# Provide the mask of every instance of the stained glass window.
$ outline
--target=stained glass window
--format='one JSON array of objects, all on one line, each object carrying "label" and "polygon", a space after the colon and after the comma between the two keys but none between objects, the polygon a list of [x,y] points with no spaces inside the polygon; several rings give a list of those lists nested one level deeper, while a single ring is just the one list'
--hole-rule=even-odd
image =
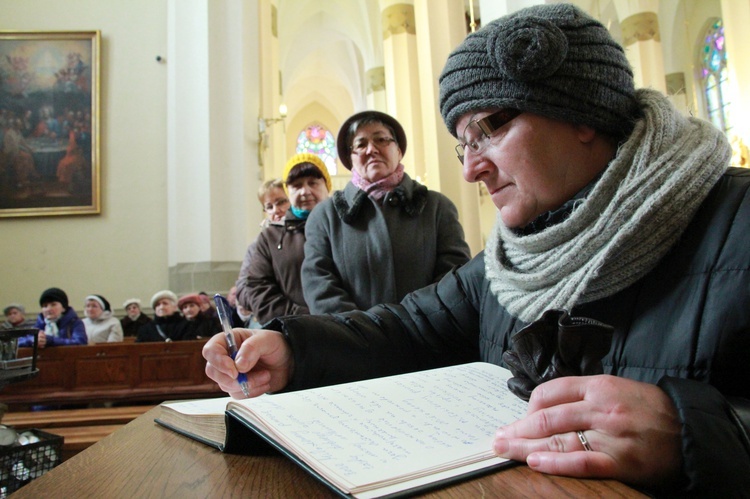
[{"label": "stained glass window", "polygon": [[307,152],[319,155],[326,165],[330,175],[335,175],[337,172],[337,166],[336,162],[337,154],[335,144],[335,140],[331,132],[321,125],[316,124],[308,126],[298,134],[296,150],[297,153]]},{"label": "stained glass window", "polygon": [[726,133],[730,131],[732,127],[730,119],[730,109],[727,68],[727,53],[725,47],[725,41],[723,24],[721,19],[717,19],[706,31],[703,40],[701,58],[703,84],[708,116],[712,123],[718,128]]}]

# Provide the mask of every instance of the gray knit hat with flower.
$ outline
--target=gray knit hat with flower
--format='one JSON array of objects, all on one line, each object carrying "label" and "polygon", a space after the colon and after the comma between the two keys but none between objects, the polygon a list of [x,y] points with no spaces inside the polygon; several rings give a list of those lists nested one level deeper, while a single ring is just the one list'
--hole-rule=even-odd
[{"label": "gray knit hat with flower", "polygon": [[633,74],[622,47],[616,43],[603,25],[575,6],[567,4],[548,4],[534,6],[495,20],[469,36],[451,53],[440,77],[440,110],[447,128],[455,137],[457,120],[466,113],[490,108],[513,108],[576,124],[583,124],[619,138],[629,134],[639,113],[635,97]]}]

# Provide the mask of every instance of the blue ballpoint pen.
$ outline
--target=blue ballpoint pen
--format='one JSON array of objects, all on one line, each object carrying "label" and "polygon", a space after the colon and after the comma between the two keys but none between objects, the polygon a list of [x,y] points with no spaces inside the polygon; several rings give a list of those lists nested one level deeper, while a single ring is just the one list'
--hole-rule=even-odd
[{"label": "blue ballpoint pen", "polygon": [[[225,298],[219,294],[215,294],[214,299],[217,309],[218,315],[222,325],[230,355],[233,360],[235,359],[237,352],[237,346],[234,338],[230,321],[231,314],[229,305]],[[250,396],[249,387],[246,374],[241,372],[238,375],[237,380],[241,388],[244,395],[248,397]]]}]

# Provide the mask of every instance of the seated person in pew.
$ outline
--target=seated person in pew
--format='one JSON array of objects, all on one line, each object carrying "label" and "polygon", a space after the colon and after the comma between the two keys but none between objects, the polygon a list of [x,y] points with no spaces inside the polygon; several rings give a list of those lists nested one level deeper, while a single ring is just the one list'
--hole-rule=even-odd
[{"label": "seated person in pew", "polygon": [[12,303],[4,308],[4,315],[6,320],[0,326],[0,330],[27,328],[34,328],[36,321],[34,318],[27,318],[25,314],[25,308],[22,304]]},{"label": "seated person in pew", "polygon": [[[42,310],[37,318],[35,326],[38,330],[38,348],[44,348],[48,346],[73,345],[86,345],[88,340],[84,323],[78,316],[74,309],[70,307],[67,294],[61,288],[49,288],[42,293],[39,302]],[[28,335],[19,339],[18,347],[28,347],[33,346],[34,340],[33,336]]]},{"label": "seated person in pew", "polygon": [[154,320],[142,326],[139,331],[135,342],[167,342],[196,339],[194,332],[190,330],[188,321],[182,315],[178,309],[178,298],[171,290],[163,290],[154,294],[151,300],[151,305],[155,312],[155,316]]},{"label": "seated person in pew", "polygon": [[90,295],[85,298],[84,312],[86,317],[83,320],[86,330],[89,344],[112,342],[119,342],[123,341],[123,331],[119,320],[113,316],[110,304],[102,295]]},{"label": "seated person in pew", "polygon": [[125,310],[127,315],[120,320],[121,326],[125,337],[133,337],[137,336],[138,331],[141,326],[153,320],[141,311],[141,300],[137,298],[129,298],[123,303],[123,307]]},{"label": "seated person in pew", "polygon": [[206,315],[201,308],[202,299],[199,294],[189,294],[182,297],[178,300],[178,308],[188,322],[189,336],[194,336],[197,338],[207,338],[220,331],[221,331],[221,324],[217,317],[212,318]]},{"label": "seated person in pew", "polygon": [[229,303],[232,313],[231,318],[231,322],[233,327],[244,327],[247,319],[242,316],[248,317],[250,315],[244,311],[240,310],[238,306],[237,293],[237,286],[232,286],[229,291],[227,295],[227,302]]},{"label": "seated person in pew", "polygon": [[750,492],[750,284],[750,254],[747,250],[747,223],[750,216],[750,170],[728,167],[732,151],[724,134],[708,122],[682,115],[665,96],[652,89],[635,89],[633,74],[624,51],[601,23],[571,4],[539,4],[491,22],[466,38],[450,55],[439,80],[441,114],[448,129],[459,141],[457,151],[466,182],[484,182],[499,213],[483,253],[434,284],[410,294],[399,304],[379,305],[364,312],[279,318],[260,330],[234,329],[239,349],[235,363],[228,354],[224,335],[216,335],[203,347],[207,374],[236,399],[244,396],[236,379],[239,372],[246,372],[252,395],[339,383],[480,360],[510,367],[514,376],[508,386],[525,399],[530,396],[527,417],[497,430],[491,447],[498,456],[520,461],[539,472],[584,478],[613,478],[645,489],[649,494],[679,497],[735,497]]},{"label": "seated person in pew", "polygon": [[204,315],[208,317],[215,318],[219,318],[216,310],[214,307],[213,300],[204,290],[198,293],[201,301],[200,304],[200,308]]}]

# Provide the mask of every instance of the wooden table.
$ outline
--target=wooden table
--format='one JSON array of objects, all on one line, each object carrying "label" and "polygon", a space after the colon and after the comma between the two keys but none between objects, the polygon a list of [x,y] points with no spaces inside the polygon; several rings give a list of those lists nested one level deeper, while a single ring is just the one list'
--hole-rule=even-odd
[{"label": "wooden table", "polygon": [[[12,499],[50,497],[163,498],[221,497],[320,498],[336,497],[332,492],[283,456],[262,457],[242,456],[225,454],[160,426],[153,422],[159,411],[156,407],[64,463],[14,493]],[[429,498],[496,497],[647,497],[621,483],[609,480],[583,480],[549,476],[534,472],[525,466],[518,466],[426,494]]]}]

